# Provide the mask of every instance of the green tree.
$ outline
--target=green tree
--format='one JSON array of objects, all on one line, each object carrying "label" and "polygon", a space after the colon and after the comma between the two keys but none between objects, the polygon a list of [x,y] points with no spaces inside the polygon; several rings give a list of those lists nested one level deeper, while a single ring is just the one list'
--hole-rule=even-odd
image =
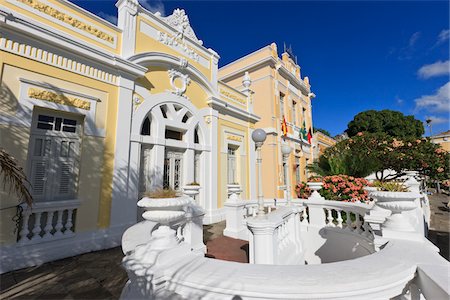
[{"label": "green tree", "polygon": [[314,132],[320,132],[330,137],[332,137],[330,133],[328,133],[330,132],[326,130],[321,128],[314,128]]},{"label": "green tree", "polygon": [[356,136],[359,132],[378,133],[384,133],[393,137],[402,138],[420,138],[424,133],[424,128],[423,123],[412,116],[406,116],[402,113],[398,111],[386,110],[377,111],[375,110],[370,110],[359,113],[355,116],[353,120],[349,122],[348,127],[346,131],[349,137]]},{"label": "green tree", "polygon": [[[325,150],[324,154],[310,167],[310,170],[322,176],[343,174],[358,177],[364,177],[375,172],[378,179],[385,181],[394,179],[403,175],[405,170],[414,170],[434,180],[445,180],[450,178],[450,154],[437,145],[424,138],[419,139],[410,137],[402,139],[390,136],[383,133],[358,133],[357,135],[341,142]],[[384,171],[388,169],[396,171],[396,175],[387,175]]]}]

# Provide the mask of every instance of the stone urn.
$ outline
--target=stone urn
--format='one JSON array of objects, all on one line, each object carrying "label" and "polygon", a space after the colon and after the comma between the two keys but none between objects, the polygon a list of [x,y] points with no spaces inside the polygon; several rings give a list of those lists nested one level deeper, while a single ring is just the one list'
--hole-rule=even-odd
[{"label": "stone urn", "polygon": [[161,250],[171,248],[180,243],[176,235],[176,231],[169,226],[185,217],[186,212],[182,209],[191,202],[191,198],[184,196],[181,197],[171,198],[151,198],[145,197],[138,201],[137,205],[145,210],[145,211],[142,215],[144,219],[158,223],[160,226],[152,233],[151,244],[151,248],[155,250]]},{"label": "stone urn", "polygon": [[228,199],[231,201],[239,201],[241,192],[242,192],[241,187],[239,184],[229,184],[227,185],[228,193]]},{"label": "stone urn", "polygon": [[319,193],[318,191],[322,189],[323,185],[323,182],[307,182],[307,186],[313,191],[310,197],[308,198],[317,199],[324,199]]},{"label": "stone urn", "polygon": [[196,184],[188,184],[184,186],[183,187],[183,193],[189,197],[196,199],[196,197],[199,193],[200,188],[201,189],[200,185]]},{"label": "stone urn", "polygon": [[421,195],[416,192],[402,192],[380,191],[375,191],[371,192],[371,196],[376,199],[376,205],[384,209],[391,211],[391,215],[387,217],[385,222],[383,223],[382,228],[391,230],[396,231],[401,231],[408,232],[415,231],[409,221],[408,217],[401,213],[415,209],[417,205],[416,206],[415,200]]}]

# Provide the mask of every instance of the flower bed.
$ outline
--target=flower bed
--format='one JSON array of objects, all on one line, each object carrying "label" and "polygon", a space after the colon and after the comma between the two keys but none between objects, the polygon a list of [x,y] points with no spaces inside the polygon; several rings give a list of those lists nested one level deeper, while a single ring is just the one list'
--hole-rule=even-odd
[{"label": "flower bed", "polygon": [[[331,176],[327,176],[322,178],[323,188],[319,192],[321,196],[328,200],[332,200],[350,202],[366,202],[370,201],[368,193],[364,188],[365,186],[369,186],[369,182],[363,178],[356,178],[352,176],[342,175],[335,175]],[[296,189],[298,197],[304,199],[308,198],[311,194],[312,191],[309,189],[305,182],[302,182],[297,185]]]}]

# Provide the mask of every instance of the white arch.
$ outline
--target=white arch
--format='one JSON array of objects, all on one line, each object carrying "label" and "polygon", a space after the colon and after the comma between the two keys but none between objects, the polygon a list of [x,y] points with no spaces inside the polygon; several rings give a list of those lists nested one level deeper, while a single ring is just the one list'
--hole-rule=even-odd
[{"label": "white arch", "polygon": [[[146,67],[151,66],[157,66],[164,67],[171,66],[179,68],[181,63],[181,59],[175,56],[170,55],[165,53],[153,52],[145,52],[134,55],[127,60],[132,62]],[[218,92],[207,78],[200,71],[190,64],[189,63],[185,70],[190,74],[192,78],[206,88],[206,90],[209,96],[214,96],[218,97]]]},{"label": "white arch", "polygon": [[[145,88],[136,85],[136,92],[142,96],[145,100],[136,110],[133,116],[131,129],[132,135],[140,135],[142,125],[146,118],[150,113],[152,120],[152,133],[156,136],[161,136],[163,133],[163,128],[160,127],[167,125],[167,120],[162,115],[161,110],[153,109],[164,104],[173,103],[186,107],[187,109],[192,115],[193,120],[185,125],[187,131],[193,131],[198,124],[199,128],[199,134],[201,137],[202,144],[206,145],[210,145],[209,136],[207,133],[207,127],[203,117],[204,117],[203,112],[194,106],[190,101],[183,97],[167,92],[154,95],[150,94]],[[190,138],[187,142],[194,142]],[[157,128],[153,129],[156,124]]]}]

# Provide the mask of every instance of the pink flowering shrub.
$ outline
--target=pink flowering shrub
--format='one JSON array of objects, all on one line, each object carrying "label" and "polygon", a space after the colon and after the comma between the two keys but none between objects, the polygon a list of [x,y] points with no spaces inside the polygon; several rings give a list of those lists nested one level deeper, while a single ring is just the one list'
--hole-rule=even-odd
[{"label": "pink flowering shrub", "polygon": [[[321,196],[328,200],[332,200],[350,202],[366,202],[370,201],[368,193],[364,188],[365,186],[369,186],[369,182],[363,178],[356,178],[352,176],[342,175],[335,175],[331,176],[327,176],[322,178],[323,187],[319,192]],[[311,191],[306,184],[307,183],[302,182],[297,185],[296,189],[298,197],[304,199],[308,198],[311,194]]]}]

